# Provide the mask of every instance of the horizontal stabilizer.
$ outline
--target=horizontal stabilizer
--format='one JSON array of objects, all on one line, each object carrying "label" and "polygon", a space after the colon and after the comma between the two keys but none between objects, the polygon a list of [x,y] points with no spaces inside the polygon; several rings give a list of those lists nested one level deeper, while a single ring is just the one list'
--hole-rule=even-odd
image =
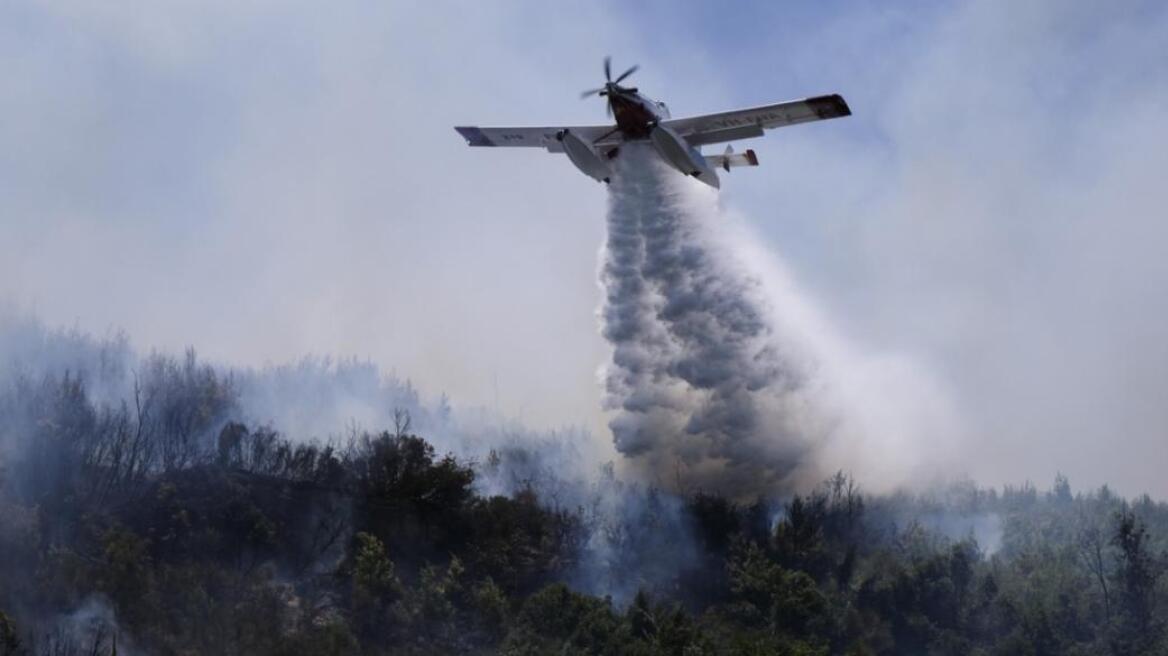
[{"label": "horizontal stabilizer", "polygon": [[742,153],[734,153],[732,148],[728,147],[724,153],[717,155],[705,155],[704,157],[711,168],[716,167],[720,167],[727,171],[734,167],[751,166],[759,166],[758,158],[753,150],[749,149]]}]

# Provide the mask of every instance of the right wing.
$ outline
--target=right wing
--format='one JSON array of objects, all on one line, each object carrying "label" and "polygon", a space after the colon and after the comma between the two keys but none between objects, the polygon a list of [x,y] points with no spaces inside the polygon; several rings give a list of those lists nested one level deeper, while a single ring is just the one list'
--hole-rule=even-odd
[{"label": "right wing", "polygon": [[828,95],[733,111],[663,121],[662,124],[671,128],[694,146],[762,136],[764,130],[784,126],[807,122],[847,116],[851,114],[849,107],[839,94]]},{"label": "right wing", "polygon": [[466,139],[469,146],[492,147],[498,146],[511,147],[544,147],[550,152],[563,152],[562,143],[555,137],[560,130],[568,130],[582,139],[595,145],[611,145],[619,143],[620,137],[617,127],[613,126],[539,127],[455,127],[456,131]]}]

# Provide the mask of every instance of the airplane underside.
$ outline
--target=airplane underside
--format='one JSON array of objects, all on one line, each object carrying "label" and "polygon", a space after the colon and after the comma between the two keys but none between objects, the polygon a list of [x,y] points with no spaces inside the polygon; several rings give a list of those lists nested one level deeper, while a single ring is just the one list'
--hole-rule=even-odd
[{"label": "airplane underside", "polygon": [[[758,166],[758,160],[753,150],[747,150],[743,153],[735,153],[730,146],[720,155],[705,155],[667,127],[658,125],[651,129],[647,137],[640,139],[625,139],[624,144],[638,143],[651,146],[661,159],[682,174],[693,177],[715,188],[720,188],[720,181],[715,169],[720,168],[728,171],[732,168],[743,166]],[[613,161],[620,155],[622,143],[596,148],[566,128],[556,136],[568,158],[578,170],[598,181],[610,182],[613,175]]]}]

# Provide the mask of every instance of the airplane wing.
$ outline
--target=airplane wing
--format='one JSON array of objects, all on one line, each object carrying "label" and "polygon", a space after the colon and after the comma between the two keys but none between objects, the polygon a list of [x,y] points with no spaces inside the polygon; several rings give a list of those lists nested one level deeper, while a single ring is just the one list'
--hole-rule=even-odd
[{"label": "airplane wing", "polygon": [[662,125],[670,127],[694,146],[762,136],[765,129],[846,116],[851,114],[849,106],[839,94],[834,94],[745,109],[663,121]]},{"label": "airplane wing", "polygon": [[469,146],[494,147],[498,146],[509,147],[544,147],[550,152],[563,152],[562,143],[556,139],[556,134],[561,130],[568,130],[582,139],[600,145],[614,145],[620,143],[620,136],[615,125],[592,126],[522,127],[455,127],[456,131],[465,138]]}]

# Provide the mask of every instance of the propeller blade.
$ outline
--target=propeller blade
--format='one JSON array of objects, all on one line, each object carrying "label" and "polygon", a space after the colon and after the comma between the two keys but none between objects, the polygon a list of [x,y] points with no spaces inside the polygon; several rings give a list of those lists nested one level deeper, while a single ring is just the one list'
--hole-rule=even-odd
[{"label": "propeller blade", "polygon": [[581,99],[586,99],[593,95],[602,95],[606,88],[603,87],[599,88],[588,90],[581,93]]},{"label": "propeller blade", "polygon": [[639,69],[639,65],[633,65],[633,66],[616,78],[615,82],[618,83],[625,79]]},{"label": "propeller blade", "polygon": [[611,74],[611,56],[606,56],[604,60],[604,68],[606,80],[610,82],[612,81]]}]

